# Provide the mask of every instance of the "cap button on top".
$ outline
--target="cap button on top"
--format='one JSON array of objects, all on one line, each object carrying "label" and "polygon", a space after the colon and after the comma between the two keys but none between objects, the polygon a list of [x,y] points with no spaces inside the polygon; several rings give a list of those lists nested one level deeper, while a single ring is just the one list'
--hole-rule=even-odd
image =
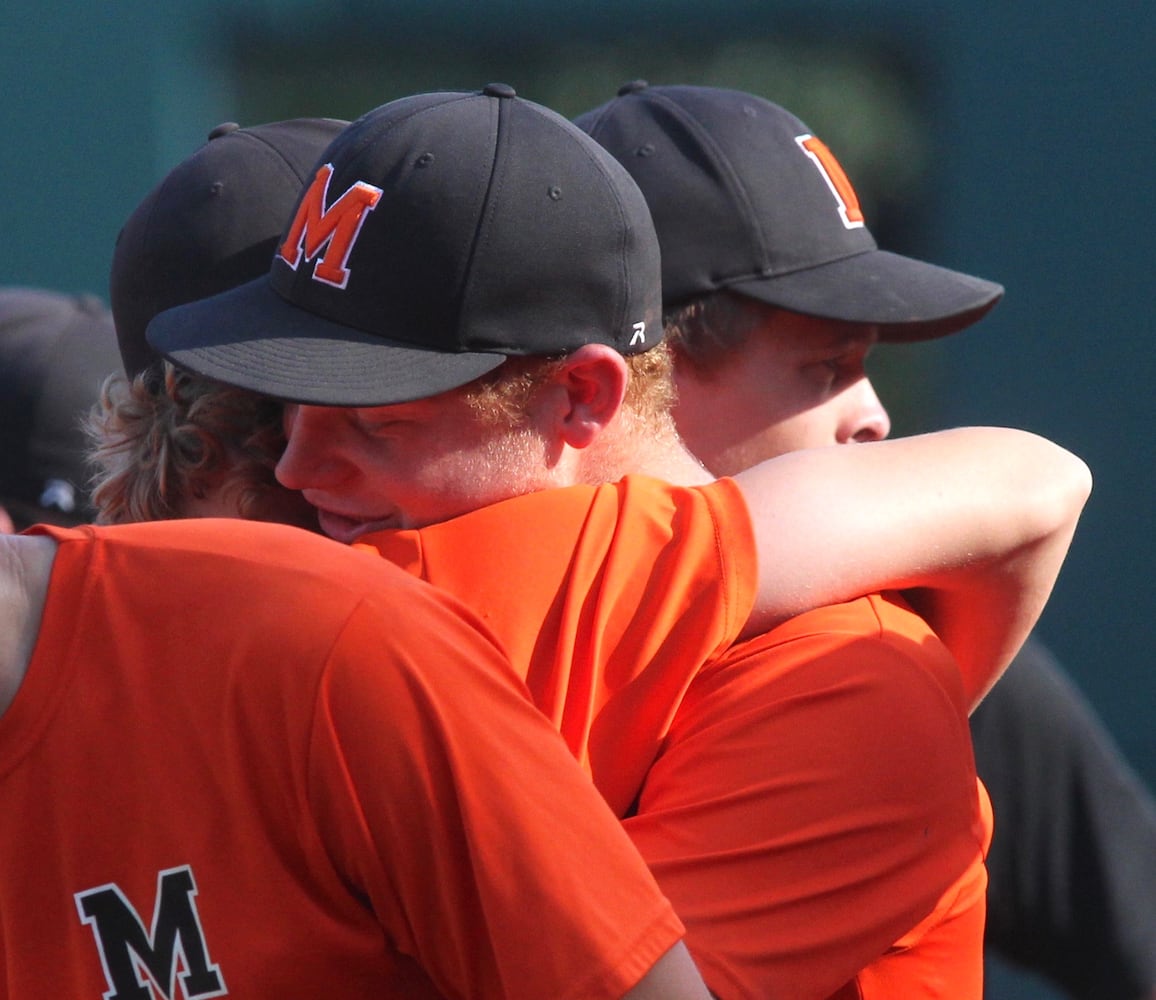
[{"label": "cap button on top", "polygon": [[484,88],[483,94],[487,96],[502,98],[512,98],[516,97],[515,89],[510,85],[503,83],[491,83]]},{"label": "cap button on top", "polygon": [[621,97],[647,89],[649,85],[648,81],[641,79],[637,79],[621,86],[617,92],[617,96]]},{"label": "cap button on top", "polygon": [[241,129],[239,124],[235,122],[225,122],[212,129],[208,135],[208,142]]}]

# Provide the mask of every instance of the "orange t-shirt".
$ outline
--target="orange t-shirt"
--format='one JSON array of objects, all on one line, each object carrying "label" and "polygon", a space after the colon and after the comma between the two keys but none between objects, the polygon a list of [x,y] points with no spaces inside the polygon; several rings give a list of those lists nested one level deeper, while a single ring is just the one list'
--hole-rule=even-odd
[{"label": "orange t-shirt", "polygon": [[961,676],[953,659],[925,623],[895,595],[877,595],[803,614],[707,666],[691,685],[642,790],[637,810],[623,822],[688,928],[687,943],[714,992],[724,997],[845,998],[981,998],[985,863],[992,821],[974,767]]},{"label": "orange t-shirt", "polygon": [[131,996],[360,997],[618,997],[681,937],[681,925],[622,830],[487,635],[457,602],[382,562],[288,527],[232,521],[180,521],[112,528],[31,529],[59,540],[40,634],[22,686],[0,721],[0,851],[0,993],[7,998]]},{"label": "orange t-shirt", "polygon": [[550,490],[517,497],[417,531],[380,532],[363,537],[354,547],[374,549],[391,561],[459,597],[496,634],[538,705],[560,732],[619,817],[632,805],[687,689],[703,664],[728,649],[751,616],[757,578],[753,534],[744,500],[735,483],[724,480],[702,489],[680,489],[643,477],[629,477],[620,484]]},{"label": "orange t-shirt", "polygon": [[[726,998],[823,998],[846,985],[847,997],[947,996],[978,1000],[985,875],[982,861],[991,829],[976,779],[959,670],[927,625],[896,598],[871,597],[806,614],[757,639],[734,645],[754,599],[755,571],[750,521],[740,491],[729,479],[693,489],[672,487],[644,477],[628,477],[619,484],[549,491],[516,498],[419,531],[379,532],[359,542],[470,603],[504,645],[540,707],[559,728],[641,850],[687,926],[687,942],[714,993]],[[949,993],[918,992],[929,977],[955,982]]]}]

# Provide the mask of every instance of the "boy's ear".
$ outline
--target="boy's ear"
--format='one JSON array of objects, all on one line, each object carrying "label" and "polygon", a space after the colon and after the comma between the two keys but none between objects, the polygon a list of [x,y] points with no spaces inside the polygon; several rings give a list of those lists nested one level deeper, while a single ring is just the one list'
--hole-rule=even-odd
[{"label": "boy's ear", "polygon": [[629,377],[626,361],[620,353],[605,345],[591,344],[581,347],[566,357],[556,373],[558,387],[563,390],[563,405],[558,414],[559,429],[567,445],[579,449],[588,447],[619,414],[623,404]]}]

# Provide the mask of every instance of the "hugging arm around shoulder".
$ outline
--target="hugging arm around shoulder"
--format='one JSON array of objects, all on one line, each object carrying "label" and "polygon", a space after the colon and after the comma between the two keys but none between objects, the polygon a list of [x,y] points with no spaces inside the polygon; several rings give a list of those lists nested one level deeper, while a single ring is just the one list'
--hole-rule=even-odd
[{"label": "hugging arm around shoulder", "polygon": [[791,453],[757,465],[733,477],[743,491],[753,523],[760,566],[760,592],[746,634],[752,634],[807,609],[884,589],[903,590],[960,663],[968,704],[973,709],[1006,667],[1038,619],[1058,575],[1092,483],[1088,468],[1078,457],[1038,435],[1006,428],[972,427],[847,447],[835,446]]}]

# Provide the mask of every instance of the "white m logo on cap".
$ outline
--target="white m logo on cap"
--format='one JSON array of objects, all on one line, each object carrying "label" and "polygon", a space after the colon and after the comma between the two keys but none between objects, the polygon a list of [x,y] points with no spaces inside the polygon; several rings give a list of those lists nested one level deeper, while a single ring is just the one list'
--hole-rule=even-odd
[{"label": "white m logo on cap", "polygon": [[292,224],[277,255],[295,271],[303,258],[316,261],[312,277],[316,280],[340,288],[345,288],[349,278],[348,260],[366,217],[376,206],[383,193],[381,188],[357,181],[326,209],[328,186],[333,173],[332,164],[324,164],[318,170],[309,187],[303,195]]}]

